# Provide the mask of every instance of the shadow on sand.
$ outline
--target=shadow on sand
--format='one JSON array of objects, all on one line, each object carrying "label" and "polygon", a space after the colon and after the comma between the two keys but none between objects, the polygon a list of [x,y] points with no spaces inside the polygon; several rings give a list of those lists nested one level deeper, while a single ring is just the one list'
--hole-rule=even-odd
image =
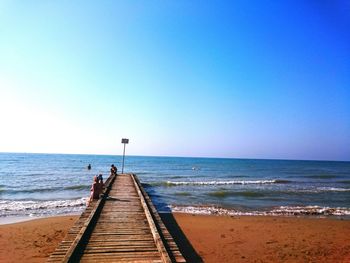
[{"label": "shadow on sand", "polygon": [[172,213],[159,213],[160,216],[163,222],[175,241],[179,248],[183,256],[186,260],[188,262],[193,262],[197,263],[204,262],[194,249],[189,241],[181,229],[178,225]]},{"label": "shadow on sand", "polygon": [[157,193],[154,188],[150,185],[146,183],[142,183],[142,185],[152,200],[153,204],[155,204],[157,210],[164,224],[172,236],[184,258],[185,258],[187,262],[192,263],[200,263],[204,261],[201,258],[197,253],[177,223],[168,205],[164,201]]}]

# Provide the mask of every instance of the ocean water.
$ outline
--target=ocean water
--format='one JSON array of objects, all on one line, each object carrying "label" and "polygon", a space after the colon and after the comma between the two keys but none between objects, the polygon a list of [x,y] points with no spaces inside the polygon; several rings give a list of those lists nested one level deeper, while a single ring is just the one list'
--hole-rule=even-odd
[{"label": "ocean water", "polygon": [[[157,208],[161,212],[177,211],[192,213],[241,215],[333,216],[350,217],[350,162],[299,161],[199,158],[151,157],[126,156],[124,172],[132,172],[137,174]],[[85,207],[93,176],[101,172],[106,180],[110,166],[113,162],[120,170],[121,156],[87,155],[0,153],[0,218],[34,217],[81,213]],[[92,164],[92,170],[87,170],[87,164]]]}]

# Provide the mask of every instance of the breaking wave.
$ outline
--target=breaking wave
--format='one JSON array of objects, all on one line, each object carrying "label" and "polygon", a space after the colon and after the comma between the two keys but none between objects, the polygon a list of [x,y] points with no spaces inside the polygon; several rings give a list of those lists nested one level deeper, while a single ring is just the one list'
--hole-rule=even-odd
[{"label": "breaking wave", "polygon": [[350,189],[346,188],[329,187],[318,187],[317,190],[320,191],[328,191],[333,192],[331,191],[338,192],[346,192],[350,191]]},{"label": "breaking wave", "polygon": [[332,187],[317,187],[315,188],[305,189],[289,190],[285,192],[288,193],[293,192],[298,193],[315,193],[332,192],[350,192],[350,188],[346,188]]},{"label": "breaking wave", "polygon": [[280,215],[311,215],[322,216],[320,215],[329,216],[339,216],[350,215],[350,209],[348,208],[339,207],[335,208],[328,207],[312,206],[282,206],[280,207],[275,209],[271,211],[273,214]]},{"label": "breaking wave", "polygon": [[254,216],[350,216],[350,208],[339,207],[335,208],[328,207],[314,206],[282,206],[272,209],[268,211],[246,211],[210,206],[170,206],[171,211],[173,212],[188,213],[192,214],[213,215],[243,216],[245,215]]},{"label": "breaking wave", "polygon": [[79,198],[81,199],[65,200],[42,201],[32,200],[20,201],[4,200],[0,200],[0,216],[14,216],[12,215],[35,216],[53,215],[64,214],[73,214],[78,213],[83,211],[86,206],[87,198]]},{"label": "breaking wave", "polygon": [[293,181],[285,180],[281,180],[276,179],[272,180],[238,180],[218,181],[171,181],[161,182],[151,183],[151,185],[156,186],[165,186],[169,187],[174,186],[184,186],[189,185],[194,186],[225,185],[233,185],[260,184],[283,184],[290,183]]}]

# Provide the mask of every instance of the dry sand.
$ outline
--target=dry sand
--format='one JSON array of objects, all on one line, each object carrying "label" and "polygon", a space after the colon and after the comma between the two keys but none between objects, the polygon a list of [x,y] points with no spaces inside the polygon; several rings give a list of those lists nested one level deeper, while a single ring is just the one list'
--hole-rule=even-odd
[{"label": "dry sand", "polygon": [[47,258],[54,250],[59,243],[64,237],[75,221],[79,217],[75,216],[61,216],[59,217],[55,217],[40,219],[17,223],[4,225],[0,225],[0,262],[45,262]]},{"label": "dry sand", "polygon": [[[205,262],[333,262],[350,262],[350,220],[273,217],[257,217],[204,216],[184,214],[162,215],[189,262],[197,262],[200,258]],[[0,226],[0,262],[44,262],[49,255],[63,238],[76,219],[76,216],[68,216],[42,219]]]},{"label": "dry sand", "polygon": [[197,252],[205,262],[328,262],[332,263],[339,262],[350,262],[350,221],[312,218],[314,219],[299,218],[250,216],[240,217],[218,216],[195,216],[180,214],[176,214],[175,218],[182,230]]}]

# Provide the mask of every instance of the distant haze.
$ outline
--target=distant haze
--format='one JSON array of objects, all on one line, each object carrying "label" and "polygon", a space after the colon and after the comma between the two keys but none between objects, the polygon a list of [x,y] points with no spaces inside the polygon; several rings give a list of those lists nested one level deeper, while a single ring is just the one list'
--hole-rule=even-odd
[{"label": "distant haze", "polygon": [[344,1],[260,1],[105,1],[1,1],[0,6],[0,152],[84,153],[101,154],[122,154],[121,137],[130,138],[126,154],[138,155],[297,159],[336,160],[350,160],[350,3]]}]

